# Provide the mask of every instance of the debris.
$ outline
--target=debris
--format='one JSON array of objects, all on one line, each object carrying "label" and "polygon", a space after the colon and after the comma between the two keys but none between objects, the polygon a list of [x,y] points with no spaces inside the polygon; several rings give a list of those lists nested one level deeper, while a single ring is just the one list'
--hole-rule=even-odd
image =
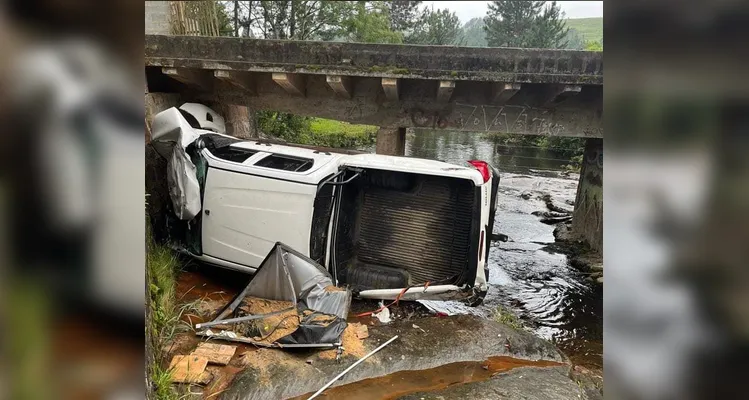
[{"label": "debris", "polygon": [[341,352],[345,355],[349,355],[354,357],[359,358],[366,354],[366,350],[360,338],[358,337],[357,332],[363,324],[357,323],[349,323],[343,333],[341,341],[343,345],[337,350],[333,349],[320,352],[319,357],[323,359],[337,359],[337,355],[339,356]]},{"label": "debris", "polygon": [[307,358],[306,363],[310,365],[313,364],[313,360],[312,359],[308,359]]},{"label": "debris", "polygon": [[182,355],[175,355],[172,360],[169,368],[171,371],[172,381],[176,383],[184,383],[207,384],[212,377],[210,373],[204,373],[209,360],[205,357],[191,354],[186,356]]},{"label": "debris", "polygon": [[350,290],[336,287],[326,269],[308,257],[277,241],[246,287],[223,310],[213,321],[197,324],[196,329],[220,325],[231,324],[231,331],[224,330],[215,335],[210,329],[197,334],[212,337],[224,337],[230,340],[266,347],[338,347],[341,343],[341,337],[347,325],[345,319],[348,315],[352,294]]},{"label": "debris", "polygon": [[224,345],[204,342],[199,344],[197,348],[190,355],[204,356],[207,359],[209,363],[221,365],[227,365],[236,352],[236,346]]},{"label": "debris", "polygon": [[334,383],[359,364],[380,350],[385,347],[399,337],[396,335],[360,359],[355,362],[338,375],[335,377],[320,389],[307,399],[310,400],[320,395],[323,391],[329,387]]},{"label": "debris", "polygon": [[368,329],[366,325],[360,324],[355,328],[356,330],[356,335],[358,339],[364,339],[369,337]]},{"label": "debris", "polygon": [[390,313],[389,309],[386,307],[381,309],[381,311],[377,313],[373,313],[372,316],[376,318],[383,324],[387,324],[391,322],[392,320],[390,317]]},{"label": "debris", "polygon": [[414,329],[418,329],[422,331],[424,333],[426,333],[426,331],[419,326],[415,324],[412,325],[412,326]]}]

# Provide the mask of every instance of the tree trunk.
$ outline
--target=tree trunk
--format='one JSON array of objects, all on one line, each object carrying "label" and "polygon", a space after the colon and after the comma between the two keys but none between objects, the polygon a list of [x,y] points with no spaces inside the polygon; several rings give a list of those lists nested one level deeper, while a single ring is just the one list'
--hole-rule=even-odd
[{"label": "tree trunk", "polygon": [[234,22],[233,20],[234,28],[234,36],[237,37],[239,36],[239,27],[238,8],[239,8],[238,1],[235,0],[233,3],[234,3]]}]

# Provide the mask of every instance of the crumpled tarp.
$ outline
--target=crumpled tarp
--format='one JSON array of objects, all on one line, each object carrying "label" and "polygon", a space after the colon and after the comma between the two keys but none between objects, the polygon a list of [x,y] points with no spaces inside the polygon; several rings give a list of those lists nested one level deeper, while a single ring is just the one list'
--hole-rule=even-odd
[{"label": "crumpled tarp", "polygon": [[222,321],[234,312],[246,297],[252,297],[293,303],[300,318],[300,325],[294,332],[277,340],[280,345],[296,344],[300,345],[331,344],[340,343],[341,336],[347,325],[346,321],[352,298],[351,290],[335,288],[331,275],[318,263],[278,241],[263,261],[248,284],[212,322]]},{"label": "crumpled tarp", "polygon": [[201,211],[200,185],[197,178],[196,168],[186,151],[187,147],[201,135],[187,121],[181,114],[177,108],[172,107],[155,115],[151,130],[152,141],[155,149],[168,160],[167,169],[167,179],[170,196],[175,213],[181,220],[191,220]]},{"label": "crumpled tarp", "polygon": [[243,292],[243,296],[250,296],[272,300],[292,301],[296,307],[298,302],[302,302],[309,309],[337,316],[346,319],[351,301],[351,292],[345,290],[331,291],[325,288],[335,288],[330,275],[324,268],[312,260],[282,243],[278,242],[269,253],[261,264],[250,282]]}]

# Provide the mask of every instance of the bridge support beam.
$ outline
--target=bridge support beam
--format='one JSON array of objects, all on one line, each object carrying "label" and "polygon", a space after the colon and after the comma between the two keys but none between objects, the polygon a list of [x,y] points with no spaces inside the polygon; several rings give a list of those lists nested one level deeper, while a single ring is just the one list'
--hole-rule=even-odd
[{"label": "bridge support beam", "polygon": [[376,143],[376,153],[379,154],[401,156],[405,155],[406,128],[380,128],[377,134]]},{"label": "bridge support beam", "polygon": [[595,251],[602,252],[603,204],[603,140],[599,138],[590,138],[586,141],[572,220],[572,232],[575,237],[584,240]]}]

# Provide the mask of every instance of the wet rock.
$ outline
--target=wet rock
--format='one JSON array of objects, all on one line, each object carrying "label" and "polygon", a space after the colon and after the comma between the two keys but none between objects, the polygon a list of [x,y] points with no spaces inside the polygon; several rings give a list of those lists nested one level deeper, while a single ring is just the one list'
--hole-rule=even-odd
[{"label": "wet rock", "polygon": [[525,192],[521,193],[520,197],[525,200],[529,200],[532,196],[532,193],[528,192]]},{"label": "wet rock", "polygon": [[[387,325],[377,325],[369,328],[370,337],[364,342],[368,352],[398,333],[399,338],[352,370],[333,386],[337,386],[406,370],[423,370],[461,361],[482,361],[493,356],[503,355],[528,360],[545,360],[562,362],[562,356],[553,344],[536,337],[531,332],[519,331],[500,323],[473,316],[461,315],[441,318],[431,317],[419,319],[418,324],[425,332],[412,328],[413,322],[397,320]],[[322,359],[315,362],[315,368],[308,368],[305,362],[309,354],[286,353],[282,350],[273,350],[283,361],[267,363],[262,371],[251,366],[236,377],[232,384],[222,396],[228,399],[253,399],[288,398],[316,391],[342,370],[341,364],[350,365],[356,358],[344,356],[341,361]],[[512,343],[511,349],[503,346],[507,339]]]},{"label": "wet rock", "polygon": [[563,207],[561,207],[555,203],[551,195],[547,193],[542,195],[541,198],[544,202],[549,210],[555,212],[566,214],[572,214],[573,210]]},{"label": "wet rock", "polygon": [[516,368],[506,373],[500,373],[485,381],[451,386],[439,391],[415,393],[400,397],[399,400],[414,400],[461,399],[476,399],[495,400],[517,399],[538,400],[545,399],[568,400],[591,399],[587,393],[574,381],[567,376],[567,367],[548,367],[544,368],[532,367]]}]

